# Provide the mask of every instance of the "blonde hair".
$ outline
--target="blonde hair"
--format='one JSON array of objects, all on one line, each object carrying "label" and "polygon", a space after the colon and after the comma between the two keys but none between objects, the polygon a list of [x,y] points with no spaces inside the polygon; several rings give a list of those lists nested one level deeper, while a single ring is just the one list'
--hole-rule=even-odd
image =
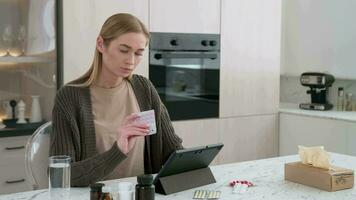
[{"label": "blonde hair", "polygon": [[[100,31],[100,35],[103,39],[105,46],[109,46],[110,42],[120,36],[127,33],[140,33],[144,34],[148,41],[150,36],[149,32],[143,23],[139,19],[132,15],[127,13],[120,13],[111,16],[105,21]],[[90,68],[86,73],[77,79],[73,81],[70,85],[80,87],[87,87],[91,85],[98,78],[102,65],[102,54],[95,48],[94,58]],[[128,79],[130,79],[132,75],[129,75]]]}]

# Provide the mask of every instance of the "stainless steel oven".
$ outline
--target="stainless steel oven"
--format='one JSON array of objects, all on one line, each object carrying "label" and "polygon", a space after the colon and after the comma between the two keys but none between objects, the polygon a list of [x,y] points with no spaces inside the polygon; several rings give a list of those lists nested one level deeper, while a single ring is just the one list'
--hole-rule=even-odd
[{"label": "stainless steel oven", "polygon": [[218,117],[219,109],[219,79],[220,57],[220,36],[216,34],[197,34],[175,33],[159,33],[155,32],[151,34],[149,60],[149,77],[155,86],[163,102],[166,106],[168,110],[172,120],[178,120],[204,118],[211,118]]}]

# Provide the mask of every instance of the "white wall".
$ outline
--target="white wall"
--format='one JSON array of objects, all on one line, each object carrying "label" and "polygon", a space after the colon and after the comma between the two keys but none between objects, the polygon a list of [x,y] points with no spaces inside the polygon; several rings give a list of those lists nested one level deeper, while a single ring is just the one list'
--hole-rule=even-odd
[{"label": "white wall", "polygon": [[355,10],[356,6],[356,0],[283,0],[283,31],[282,54],[282,64],[281,73],[288,75],[299,75],[305,71],[311,70],[331,73],[338,78],[343,78],[356,79],[356,24],[355,22],[356,14]]}]

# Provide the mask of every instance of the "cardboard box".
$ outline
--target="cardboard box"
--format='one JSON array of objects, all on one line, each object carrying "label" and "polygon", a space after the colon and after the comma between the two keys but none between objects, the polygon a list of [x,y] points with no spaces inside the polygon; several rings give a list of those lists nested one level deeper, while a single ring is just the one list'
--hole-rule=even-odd
[{"label": "cardboard box", "polygon": [[295,162],[291,163],[285,163],[285,180],[286,180],[305,185],[318,188],[322,190],[330,191],[334,191],[352,188],[354,184],[354,171],[349,169],[342,168],[336,167],[331,167],[335,170],[330,170],[319,168],[314,167],[310,165],[306,165],[301,162]]}]

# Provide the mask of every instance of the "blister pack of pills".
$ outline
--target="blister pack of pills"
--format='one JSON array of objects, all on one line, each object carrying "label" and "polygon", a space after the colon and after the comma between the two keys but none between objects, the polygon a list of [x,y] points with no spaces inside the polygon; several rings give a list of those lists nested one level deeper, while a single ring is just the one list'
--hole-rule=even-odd
[{"label": "blister pack of pills", "polygon": [[149,131],[148,135],[156,134],[157,130],[156,127],[155,114],[154,110],[147,110],[149,111],[145,111],[138,113],[139,118],[137,120],[140,122],[147,123],[150,127],[150,133]]},{"label": "blister pack of pills", "polygon": [[252,182],[244,180],[234,180],[230,182],[229,185],[233,187],[232,193],[233,192],[235,194],[242,194],[246,192],[249,187],[253,187],[255,185]]},{"label": "blister pack of pills", "polygon": [[220,197],[221,192],[220,191],[216,191],[202,190],[197,190],[194,192],[193,199],[209,199],[207,200],[219,199]]}]

